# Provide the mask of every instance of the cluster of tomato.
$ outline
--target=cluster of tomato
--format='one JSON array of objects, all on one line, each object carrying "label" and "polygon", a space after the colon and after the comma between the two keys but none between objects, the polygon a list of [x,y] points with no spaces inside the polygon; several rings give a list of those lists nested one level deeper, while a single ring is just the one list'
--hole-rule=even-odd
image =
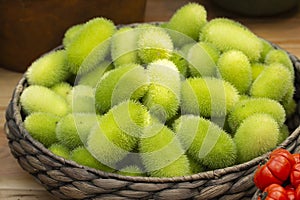
[{"label": "cluster of tomato", "polygon": [[256,185],[262,192],[258,198],[258,200],[300,200],[300,154],[292,154],[288,151],[284,149],[275,149],[270,155],[268,160],[266,164],[259,166],[254,176],[254,181]]}]

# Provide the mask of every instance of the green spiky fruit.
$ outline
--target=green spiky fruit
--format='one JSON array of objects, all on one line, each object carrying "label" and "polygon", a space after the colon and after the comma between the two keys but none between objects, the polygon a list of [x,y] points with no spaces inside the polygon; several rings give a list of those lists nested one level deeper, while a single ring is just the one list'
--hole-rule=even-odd
[{"label": "green spiky fruit", "polygon": [[234,164],[236,160],[236,148],[234,143],[230,135],[223,131],[221,128],[210,121],[205,119],[198,116],[190,115],[183,115],[177,121],[175,126],[176,133],[183,145],[184,149],[187,149],[187,153],[194,159],[201,163],[210,169],[215,169],[222,168],[230,166]]},{"label": "green spiky fruit", "polygon": [[61,82],[65,81],[68,77],[68,70],[66,62],[66,54],[65,50],[57,50],[59,51],[54,51],[49,53],[34,61],[28,69],[26,73],[26,77],[30,85],[39,85],[47,87],[50,87],[60,82]]},{"label": "green spiky fruit", "polygon": [[74,25],[67,29],[67,30],[64,35],[63,42],[64,47],[66,47],[70,45],[73,41],[74,39],[80,32],[82,30],[83,24],[76,24],[78,25]]},{"label": "green spiky fruit", "polygon": [[279,125],[280,127],[284,123],[286,115],[285,116],[285,111],[281,104],[276,101],[270,99],[264,98],[251,98],[237,102],[233,109],[230,113],[228,119],[229,124],[230,128],[234,131],[239,127],[243,120],[254,114],[263,113],[271,115],[276,121]]},{"label": "green spiky fruit", "polygon": [[115,27],[112,21],[104,18],[94,18],[85,23],[80,31],[76,36],[72,42],[67,47],[67,57],[70,70],[73,74],[81,73],[79,74],[85,73],[89,71],[95,67],[100,61],[104,60],[105,56],[109,53],[109,48],[110,42],[109,40],[115,31]]},{"label": "green spiky fruit", "polygon": [[113,172],[114,170],[109,167],[105,165],[104,165],[92,156],[90,152],[84,147],[83,146],[79,146],[70,153],[70,159],[81,165],[82,165],[97,169],[107,172]]},{"label": "green spiky fruit", "polygon": [[182,113],[187,114],[192,114],[199,115],[207,117],[211,116],[220,117],[225,116],[229,112],[239,99],[238,91],[229,83],[223,80],[215,78],[189,78],[182,83],[181,94],[181,109]]},{"label": "green spiky fruit", "polygon": [[71,92],[72,91],[72,87],[69,83],[65,82],[60,82],[62,83],[55,84],[55,85],[51,87],[51,91],[52,90],[59,95],[65,99],[67,99],[67,97]]},{"label": "green spiky fruit", "polygon": [[138,140],[141,134],[144,127],[150,123],[150,116],[146,108],[142,104],[136,103],[132,101],[126,101],[115,106],[111,109],[104,115],[100,118],[98,126],[93,127],[90,134],[88,138],[88,149],[96,159],[97,159],[102,163],[111,167],[114,167],[116,163],[122,159],[130,152],[134,150],[137,146]]},{"label": "green spiky fruit", "polygon": [[169,89],[164,86],[153,84],[152,83],[149,87],[148,91],[144,97],[143,100],[143,104],[149,108],[152,114],[162,121],[164,121],[168,120],[174,116],[176,115],[178,107],[179,107],[179,100],[178,96]]},{"label": "green spiky fruit", "polygon": [[238,157],[237,159],[238,163],[242,163],[248,161],[261,155],[275,148],[276,146],[279,134],[279,128],[277,122],[270,115],[266,114],[254,114],[243,121],[240,126],[235,133],[234,140],[236,144]]},{"label": "green spiky fruit", "polygon": [[138,49],[138,54],[143,63],[150,63],[156,60],[161,59],[168,59],[171,55],[174,47],[172,41],[170,37],[166,31],[160,28],[156,27],[146,27],[148,28],[143,28],[143,29],[140,34],[137,41]]},{"label": "green spiky fruit", "polygon": [[112,70],[113,69],[113,65],[109,62],[108,61],[104,61],[100,63],[96,68],[80,77],[79,76],[78,84],[80,85],[84,85],[89,86],[95,88],[103,75],[108,71]]},{"label": "green spiky fruit", "polygon": [[71,92],[69,93],[67,97],[67,101],[69,106],[70,111],[74,113],[94,113],[96,112],[95,103],[95,91],[92,87],[84,85],[78,85],[73,87]]},{"label": "green spiky fruit", "polygon": [[123,101],[131,99],[136,100],[140,99],[146,92],[148,88],[149,81],[146,72],[143,67],[137,64],[128,64],[128,65],[117,68],[106,73],[101,79],[97,85],[95,95],[95,99],[98,110],[102,113],[106,112],[113,106],[118,104]]},{"label": "green spiky fruit", "polygon": [[24,126],[25,128],[33,138],[37,140],[43,144],[47,147],[48,147],[57,141],[56,135],[55,133],[56,125],[60,119],[60,117],[50,113],[35,112],[25,118],[24,122]]},{"label": "green spiky fruit", "polygon": [[265,63],[267,64],[271,64],[269,65],[276,63],[282,64],[284,66],[289,69],[292,75],[293,78],[294,74],[294,69],[293,64],[287,53],[283,50],[278,49],[274,49],[274,50],[269,51],[267,55],[266,54]]},{"label": "green spiky fruit", "polygon": [[260,39],[262,44],[262,48],[260,62],[264,62],[267,55],[270,51],[274,49],[274,47],[267,41],[263,39]]},{"label": "green spiky fruit", "polygon": [[150,175],[156,177],[167,177],[182,176],[191,174],[189,163],[188,159],[183,150],[179,141],[176,137],[173,131],[164,126],[160,124],[156,124],[144,132],[139,145],[141,156],[145,168]]},{"label": "green spiky fruit", "polygon": [[212,45],[208,43],[204,42],[200,42],[191,47],[188,53],[187,58],[189,65],[190,72],[192,76],[204,77],[205,76],[215,76],[216,74],[216,63],[219,57],[219,51]]},{"label": "green spiky fruit", "polygon": [[139,167],[135,165],[132,165],[125,167],[119,170],[118,173],[119,174],[126,176],[145,176],[145,175]]},{"label": "green spiky fruit", "polygon": [[176,67],[171,61],[167,60],[158,60],[148,65],[147,69],[150,79],[151,83],[146,94],[143,98],[143,103],[152,111],[154,115],[161,119],[163,121],[167,120],[171,118],[176,115],[180,100],[180,76],[179,72]]},{"label": "green spiky fruit", "polygon": [[48,149],[53,153],[56,155],[57,155],[66,159],[69,159],[70,154],[70,150],[65,146],[59,143],[55,143],[51,145]]},{"label": "green spiky fruit", "polygon": [[70,149],[73,149],[79,146],[86,144],[88,136],[92,127],[98,122],[99,116],[98,116],[94,114],[78,113],[74,113],[76,114],[69,114],[62,118],[58,123],[56,129],[56,136],[60,143],[61,143],[66,146]]},{"label": "green spiky fruit", "polygon": [[249,59],[251,61],[258,61],[262,50],[262,45],[261,41],[257,36],[244,26],[237,22],[229,19],[221,18],[216,18],[207,23],[202,29],[201,40],[212,43],[214,45],[222,51],[234,50],[233,49],[242,51]]},{"label": "green spiky fruit", "polygon": [[218,68],[221,78],[227,81],[233,85],[239,92],[241,94],[245,94],[248,90],[252,82],[252,72],[250,63],[247,57],[243,52],[235,50],[231,50],[222,54],[222,55],[218,61]]},{"label": "green spiky fruit", "polygon": [[67,114],[68,112],[68,106],[65,100],[60,96],[50,89],[42,86],[34,85],[32,85],[24,89],[23,93],[21,95],[20,100],[22,107],[26,114],[30,114],[34,112],[45,112],[54,114],[59,116],[63,116]]},{"label": "green spiky fruit", "polygon": [[253,83],[251,87],[250,92],[251,96],[256,97],[264,97],[272,99],[279,101],[283,99],[283,98],[287,92],[288,88],[292,85],[293,85],[293,79],[292,79],[290,71],[285,67],[280,64],[275,64],[269,65],[269,66],[265,68]]},{"label": "green spiky fruit", "polygon": [[139,34],[139,30],[129,27],[125,27],[120,29],[113,35],[111,43],[111,55],[114,65],[117,67],[130,63],[139,63],[138,53],[137,39]]},{"label": "green spiky fruit", "polygon": [[[194,41],[198,41],[199,39],[199,34],[202,28],[207,22],[207,13],[204,7],[203,6],[196,3],[190,3],[186,5],[177,10],[176,12],[169,21],[166,27],[176,33],[172,34],[170,34],[174,37],[172,38],[177,46],[180,46],[186,43],[186,39],[187,37],[193,39]],[[183,33],[186,36],[182,36]],[[178,34],[174,34],[177,33],[178,31]]]},{"label": "green spiky fruit", "polygon": [[268,65],[266,65],[262,63],[253,63],[251,64],[252,76],[252,81],[254,82],[257,78],[267,66]]},{"label": "green spiky fruit", "polygon": [[277,140],[277,145],[281,144],[290,134],[289,131],[288,126],[284,124],[284,125],[281,126],[279,130],[280,130],[279,133],[278,142]]}]

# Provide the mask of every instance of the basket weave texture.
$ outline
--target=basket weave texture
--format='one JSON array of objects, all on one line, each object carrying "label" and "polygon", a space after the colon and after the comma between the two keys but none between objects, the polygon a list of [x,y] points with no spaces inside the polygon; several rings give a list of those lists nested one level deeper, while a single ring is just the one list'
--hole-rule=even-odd
[{"label": "basket weave texture", "polygon": [[[5,128],[11,152],[18,161],[21,167],[28,172],[50,192],[55,196],[62,199],[89,199],[93,200],[102,199],[107,199],[111,200],[118,199],[201,199],[205,200],[216,199],[228,199],[232,200],[245,199],[251,199],[256,191],[253,181],[253,175],[259,163],[267,159],[269,152],[263,155],[245,163],[225,168],[200,173],[188,176],[168,178],[142,177],[125,176],[101,171],[87,167],[79,165],[74,162],[55,155],[46,148],[40,143],[32,138],[24,128],[19,99],[22,92],[27,86],[27,82],[24,76],[19,82],[16,87],[6,113],[6,123]],[[296,91],[294,98],[297,103],[297,112],[287,120],[287,124],[290,130],[294,130],[288,138],[277,147],[285,148],[292,152],[300,152],[300,128],[298,127],[300,123],[300,112],[299,108],[300,92],[300,60],[294,56],[289,54],[294,66],[295,72],[295,83]]]}]

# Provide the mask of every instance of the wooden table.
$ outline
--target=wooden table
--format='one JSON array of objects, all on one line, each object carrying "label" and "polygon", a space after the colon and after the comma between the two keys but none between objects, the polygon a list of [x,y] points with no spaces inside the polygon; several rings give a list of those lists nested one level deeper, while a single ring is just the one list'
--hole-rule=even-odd
[{"label": "wooden table", "polygon": [[[7,140],[3,128],[5,121],[5,110],[11,97],[11,95],[16,84],[22,75],[21,73],[17,73],[0,68],[0,150],[0,200],[28,200],[41,199],[46,200],[55,199],[50,194],[19,166],[17,162],[10,153],[7,143]],[[199,0],[198,2],[206,6],[208,13],[208,18],[211,19],[217,17],[228,17],[237,20],[248,27],[259,36],[279,45],[286,50],[300,58],[300,12],[296,9],[289,13],[274,17],[260,18],[250,18],[238,16],[220,9],[211,4],[209,0]],[[148,0],[145,16],[145,21],[164,21],[168,20],[174,11],[181,6],[188,2],[187,0]]]}]

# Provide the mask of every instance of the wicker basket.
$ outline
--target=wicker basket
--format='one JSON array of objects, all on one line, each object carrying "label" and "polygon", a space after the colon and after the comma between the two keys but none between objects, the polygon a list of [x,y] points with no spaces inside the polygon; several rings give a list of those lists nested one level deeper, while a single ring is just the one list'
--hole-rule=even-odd
[{"label": "wicker basket", "polygon": [[[32,138],[24,128],[19,99],[22,92],[28,84],[24,76],[19,82],[16,87],[6,113],[6,124],[5,128],[9,142],[9,146],[13,155],[18,161],[21,167],[33,176],[51,193],[55,196],[62,199],[107,199],[111,200],[116,199],[201,199],[205,200],[216,199],[228,199],[232,200],[243,199],[251,199],[257,189],[252,181],[254,173],[259,163],[266,159],[269,153],[263,155],[245,163],[225,168],[200,173],[188,176],[168,178],[142,177],[136,177],[126,176],[105,172],[79,165],[74,162],[55,155],[46,148],[40,143]],[[287,120],[287,124],[290,130],[294,130],[291,134],[279,147],[285,148],[292,152],[299,152],[300,134],[300,128],[298,127],[300,123],[299,102],[300,98],[300,61],[294,56],[289,54],[295,69],[295,80],[296,92],[294,96],[298,106],[295,114]]]}]

